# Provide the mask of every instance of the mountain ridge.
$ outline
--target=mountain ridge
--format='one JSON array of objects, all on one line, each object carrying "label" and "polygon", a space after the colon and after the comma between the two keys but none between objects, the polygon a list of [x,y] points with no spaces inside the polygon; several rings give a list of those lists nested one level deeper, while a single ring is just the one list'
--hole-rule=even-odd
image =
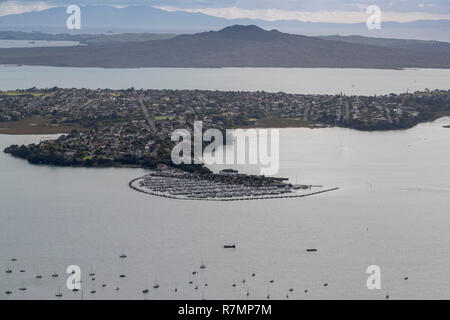
[{"label": "mountain ridge", "polygon": [[[426,20],[407,23],[383,22],[381,30],[368,30],[365,23],[347,24],[332,23],[304,22],[293,20],[284,20],[270,21],[254,19],[228,19],[211,16],[200,13],[192,13],[179,11],[170,12],[148,6],[131,6],[123,8],[116,8],[108,6],[82,6],[82,30],[72,30],[71,33],[104,33],[111,30],[119,33],[140,32],[181,34],[202,32],[206,30],[219,30],[227,26],[235,24],[246,25],[256,24],[266,29],[277,29],[283,32],[302,34],[313,36],[338,33],[342,35],[357,34],[367,36],[403,38],[410,38],[413,34],[416,39],[449,41],[450,20]],[[0,30],[37,31],[51,33],[61,33],[68,32],[65,22],[68,16],[64,7],[58,7],[37,12],[33,12],[4,16],[0,16]]]}]

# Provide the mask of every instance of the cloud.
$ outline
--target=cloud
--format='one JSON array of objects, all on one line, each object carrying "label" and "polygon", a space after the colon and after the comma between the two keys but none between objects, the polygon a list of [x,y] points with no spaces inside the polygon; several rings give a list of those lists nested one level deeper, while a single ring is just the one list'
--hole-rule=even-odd
[{"label": "cloud", "polygon": [[406,22],[420,20],[450,19],[450,0],[444,0],[319,0],[192,0],[8,0],[4,1],[0,0],[0,16],[4,15],[43,10],[53,7],[70,5],[75,3],[79,5],[110,5],[121,8],[131,5],[150,5],[169,11],[175,11],[198,12],[213,16],[231,19],[238,18],[245,18],[260,19],[269,21],[280,20],[292,20],[318,22],[356,23],[365,22],[367,18],[366,9],[369,5],[376,3],[382,10],[382,21],[389,21]]},{"label": "cloud", "polygon": [[4,16],[13,14],[17,14],[34,11],[40,11],[48,9],[54,7],[42,1],[22,2],[24,1],[7,1],[5,2],[0,2],[0,16]]},{"label": "cloud", "polygon": [[[236,7],[216,8],[181,8],[166,6],[156,6],[161,9],[168,11],[180,11],[200,13],[217,17],[229,19],[259,19],[268,21],[285,20],[296,20],[306,22],[321,22],[344,23],[357,23],[366,22],[369,15],[365,11],[292,11],[276,9],[245,9]],[[408,22],[420,20],[431,20],[450,19],[450,14],[443,14],[424,12],[408,12],[382,11],[381,14],[382,21]]]},{"label": "cloud", "polygon": [[[81,5],[97,4],[110,5],[139,5],[166,6],[189,9],[214,8],[227,8],[234,7],[251,10],[262,9],[276,9],[288,11],[324,12],[349,11],[363,11],[370,5],[374,4],[380,6],[384,11],[397,12],[430,12],[440,14],[450,14],[450,0],[39,0],[58,5],[66,5],[75,3]],[[39,1],[37,0],[28,0],[31,1]]]}]

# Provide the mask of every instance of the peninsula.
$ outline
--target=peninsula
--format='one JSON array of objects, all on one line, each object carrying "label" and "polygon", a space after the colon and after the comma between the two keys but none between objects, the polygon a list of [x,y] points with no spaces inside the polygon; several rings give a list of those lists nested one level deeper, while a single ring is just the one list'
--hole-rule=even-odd
[{"label": "peninsula", "polygon": [[12,145],[4,151],[31,163],[70,166],[128,166],[154,168],[161,164],[189,171],[209,171],[205,167],[189,165],[174,166],[171,161],[171,151],[174,145],[170,138],[175,128],[192,130],[194,121],[203,120],[204,129],[214,128],[222,130],[237,128],[311,127],[336,126],[361,130],[393,130],[410,128],[421,122],[428,121],[450,114],[450,90],[439,90],[377,96],[313,95],[258,92],[234,92],[187,90],[136,90],[132,88],[123,90],[97,89],[99,90],[54,88],[48,89],[31,88],[27,90],[0,92],[0,133],[68,133],[55,140],[48,140],[26,146]]}]

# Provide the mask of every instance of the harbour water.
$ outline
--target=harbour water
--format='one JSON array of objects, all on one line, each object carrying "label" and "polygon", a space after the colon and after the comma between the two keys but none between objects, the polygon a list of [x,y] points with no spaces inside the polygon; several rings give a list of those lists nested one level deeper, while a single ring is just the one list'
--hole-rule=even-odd
[{"label": "harbour water", "polygon": [[[270,279],[276,280],[270,287],[271,298],[283,299],[289,287],[297,289],[291,298],[302,299],[370,298],[382,299],[387,288],[392,298],[444,298],[450,295],[448,271],[450,238],[448,213],[450,188],[450,131],[441,126],[450,124],[450,118],[420,125],[408,131],[369,133],[337,128],[319,129],[281,129],[281,175],[308,184],[322,183],[342,187],[339,191],[304,198],[233,202],[186,201],[154,197],[137,192],[127,187],[130,179],[145,175],[145,169],[108,169],[62,168],[33,165],[0,153],[0,192],[2,196],[0,234],[0,265],[6,267],[9,262],[14,274],[0,273],[1,299],[53,298],[60,285],[64,287],[66,266],[74,264],[80,266],[85,275],[93,268],[97,274],[96,285],[85,279],[86,291],[96,286],[97,293],[93,296],[85,293],[84,298],[143,298],[141,290],[150,287],[149,299],[170,298],[244,298],[248,284],[252,298],[266,298]],[[366,289],[366,268],[373,264],[380,265],[382,272],[382,291]],[[0,135],[1,148],[13,143],[26,143],[39,140],[38,136],[10,136]],[[81,295],[65,290],[65,298],[78,299]],[[22,278],[29,289],[25,292],[17,292]],[[2,294],[7,288],[16,291],[9,298]],[[125,261],[118,258],[123,249],[129,255]],[[237,249],[224,249],[223,244],[237,244]],[[157,290],[151,289],[156,277],[161,287]],[[318,253],[307,253],[307,248],[318,248]],[[33,279],[38,272],[44,275],[43,280]],[[56,271],[60,274],[59,280],[49,276]],[[202,262],[208,266],[205,270],[198,269]],[[19,268],[26,268],[26,274],[17,273]],[[127,279],[119,279],[120,273],[126,273]],[[255,168],[239,168],[252,173]],[[191,275],[194,270],[201,272],[196,276]],[[240,283],[246,277],[246,285]],[[173,292],[176,285],[179,293]]]},{"label": "harbour water", "polygon": [[[146,174],[147,170],[133,169],[64,168],[32,165],[0,152],[0,267],[13,269],[13,274],[0,273],[0,299],[54,299],[60,285],[66,299],[81,299],[81,294],[65,290],[67,265],[80,265],[82,272],[83,299],[245,299],[248,288],[251,299],[265,299],[269,292],[272,299],[314,299],[384,299],[387,289],[392,299],[409,298],[417,299],[446,298],[450,297],[450,280],[448,276],[450,261],[450,219],[448,214],[450,189],[450,129],[442,127],[450,124],[450,118],[443,118],[431,123],[424,123],[405,131],[365,132],[339,128],[305,129],[280,129],[280,175],[298,183],[338,186],[340,190],[304,198],[230,202],[186,201],[151,196],[129,189],[128,181]],[[34,73],[33,68],[21,67],[9,84],[4,73],[0,73],[1,89],[18,86],[48,86],[53,71],[57,74],[64,69],[51,69],[50,73]],[[382,290],[368,290],[366,268],[371,265],[380,265]],[[11,144],[39,142],[40,136],[16,136],[0,135],[0,150]],[[259,167],[233,167],[245,173],[259,173]],[[110,82],[95,85],[116,87],[124,83],[113,77]],[[437,84],[418,78],[417,83],[430,88]],[[386,90],[399,86],[397,79],[383,85]],[[25,82],[23,70],[29,70],[31,85]],[[377,88],[368,86],[362,92],[377,93]],[[97,274],[94,282],[87,275],[92,269]],[[224,244],[236,244],[236,249],[224,249]],[[75,86],[83,80],[66,79]],[[16,290],[24,284],[29,289],[24,292]],[[323,87],[314,90],[330,90],[325,80]],[[126,252],[128,259],[118,258],[122,251]],[[342,80],[330,93],[341,89]],[[9,296],[3,294],[7,289],[14,292]],[[150,292],[144,296],[141,291],[148,288]],[[318,252],[306,252],[310,248],[316,248]],[[241,89],[248,89],[245,79]],[[56,271],[60,278],[50,277]],[[214,172],[224,167],[213,166]],[[161,286],[153,290],[156,281]],[[43,279],[34,278],[39,272]]]},{"label": "harbour water", "polygon": [[78,42],[74,41],[63,41],[41,40],[10,40],[0,39],[0,48],[17,48],[40,47],[45,47],[68,46],[74,46],[79,44]]},{"label": "harbour water", "polygon": [[448,89],[450,74],[450,69],[418,69],[396,70],[348,69],[338,69],[318,68],[314,69],[296,68],[224,68],[220,69],[162,68],[118,69],[86,68],[45,67],[33,66],[0,66],[0,90],[26,89],[33,87],[50,87],[57,86],[67,88],[100,88],[123,89],[132,87],[150,89],[195,89],[214,90],[255,91],[262,90],[270,92],[282,91],[287,93],[336,94],[342,93],[352,95],[368,95],[411,92],[418,90],[431,89]]}]

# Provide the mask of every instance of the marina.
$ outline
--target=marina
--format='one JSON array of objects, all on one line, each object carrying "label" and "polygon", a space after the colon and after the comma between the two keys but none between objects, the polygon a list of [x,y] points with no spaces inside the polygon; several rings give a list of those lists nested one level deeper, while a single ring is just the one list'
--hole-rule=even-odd
[{"label": "marina", "polygon": [[[129,184],[130,188],[140,192],[152,195],[174,199],[187,200],[230,201],[259,200],[264,199],[297,198],[319,194],[338,190],[340,188],[325,188],[321,186],[290,184],[284,182],[282,178],[265,178],[264,182],[254,180],[258,176],[241,175],[232,170],[222,170],[219,174],[203,175],[199,175],[176,170],[169,170],[165,171],[158,171],[133,180]],[[239,176],[241,179],[221,179],[225,175],[229,176],[232,175]]]}]

